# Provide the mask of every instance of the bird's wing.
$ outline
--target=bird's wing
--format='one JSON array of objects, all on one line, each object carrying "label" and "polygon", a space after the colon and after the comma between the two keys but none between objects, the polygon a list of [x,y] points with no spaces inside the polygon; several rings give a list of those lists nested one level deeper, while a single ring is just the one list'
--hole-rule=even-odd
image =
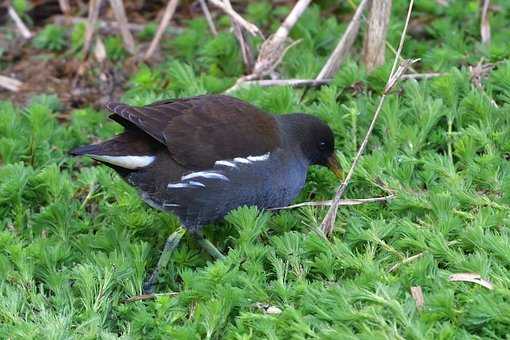
[{"label": "bird's wing", "polygon": [[110,117],[125,126],[135,126],[166,146],[175,161],[189,169],[206,169],[212,167],[216,161],[241,157],[262,155],[272,151],[279,147],[281,143],[278,125],[274,117],[251,105],[238,99],[227,96],[211,95],[182,99],[161,101],[142,107],[133,107],[125,104],[113,103],[107,104],[106,108],[115,114]]}]

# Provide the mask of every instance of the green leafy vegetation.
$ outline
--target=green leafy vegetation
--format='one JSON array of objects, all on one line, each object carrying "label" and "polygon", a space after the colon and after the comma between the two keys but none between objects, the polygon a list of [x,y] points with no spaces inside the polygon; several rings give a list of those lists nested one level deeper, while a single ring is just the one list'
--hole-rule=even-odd
[{"label": "green leafy vegetation", "polygon": [[[510,328],[510,86],[509,3],[494,1],[502,9],[491,15],[492,42],[488,47],[479,44],[479,1],[450,1],[448,6],[439,6],[435,0],[418,1],[412,18],[432,17],[421,37],[408,37],[403,53],[404,58],[423,58],[417,67],[421,72],[438,71],[446,75],[428,80],[406,80],[388,97],[367,149],[344,197],[363,198],[386,195],[388,189],[397,195],[390,203],[340,208],[333,237],[329,241],[316,232],[326,209],[308,208],[267,213],[247,206],[230,213],[225,221],[205,228],[206,236],[228,257],[215,262],[186,236],[159,280],[156,299],[124,303],[126,299],[141,294],[144,275],[154,267],[167,236],[179,226],[176,217],[150,208],[113,171],[86,158],[72,158],[66,153],[73,147],[119,133],[123,128],[106,118],[107,114],[88,107],[71,111],[68,120],[61,123],[62,106],[55,96],[36,96],[24,107],[0,101],[0,338],[91,338],[262,339],[314,338],[325,339],[368,338],[450,339],[505,338]],[[234,36],[226,31],[213,38],[203,18],[186,21],[183,33],[163,45],[166,60],[155,66],[142,66],[130,77],[123,101],[141,106],[159,99],[222,92],[233,84],[245,69]],[[329,85],[307,91],[285,87],[240,89],[235,95],[276,114],[298,111],[316,114],[332,126],[343,167],[347,169],[362,140],[391,67],[392,53],[387,51],[387,63],[368,76],[354,53]],[[319,71],[347,23],[325,12],[332,2],[325,1],[322,7],[311,5],[290,34],[302,43],[290,50],[279,69],[283,78],[311,78]],[[330,199],[338,183],[330,171],[314,166],[297,201]],[[263,2],[248,6],[248,16],[267,31],[276,26],[289,10]],[[60,27],[47,26],[36,38],[44,49],[63,50],[67,43]],[[483,91],[472,85],[469,67],[481,59],[498,64],[483,83]],[[388,41],[396,47],[407,7],[406,1],[395,1]],[[493,290],[471,283],[448,281],[451,273],[474,272],[493,283]],[[104,40],[109,58],[114,61],[125,58],[121,40],[113,37]],[[421,286],[426,304],[419,310],[409,290]],[[72,47],[80,42],[82,33],[72,33]],[[342,3],[341,13],[350,13],[350,5]]]},{"label": "green leafy vegetation", "polygon": [[46,49],[52,51],[61,51],[65,48],[67,44],[66,37],[66,31],[63,27],[56,25],[48,25],[35,37],[33,42],[35,47],[41,49]]}]

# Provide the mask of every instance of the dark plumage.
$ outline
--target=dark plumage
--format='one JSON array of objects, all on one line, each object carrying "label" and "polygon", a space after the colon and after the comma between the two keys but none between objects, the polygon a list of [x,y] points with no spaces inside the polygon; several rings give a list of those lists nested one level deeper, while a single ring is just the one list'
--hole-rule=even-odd
[{"label": "dark plumage", "polygon": [[[81,147],[70,152],[74,155],[87,155],[112,167],[130,184],[138,189],[143,199],[152,207],[176,213],[187,229],[194,231],[206,224],[221,218],[232,209],[242,205],[255,205],[262,209],[288,205],[304,186],[308,166],[312,164],[327,165],[334,153],[334,139],[330,128],[315,117],[304,114],[292,114],[274,117],[247,103],[233,97],[213,95],[162,101],[143,107],[134,107],[112,102],[105,107],[114,114],[109,117],[125,127],[125,132],[103,143]],[[133,156],[129,160],[118,157]]]},{"label": "dark plumage", "polygon": [[160,101],[143,107],[134,107],[118,103],[107,104],[106,108],[114,114],[109,117],[126,128],[123,133],[103,143],[84,146],[70,152],[74,155],[87,155],[115,169],[128,183],[137,188],[141,196],[150,206],[175,213],[190,232],[197,233],[206,224],[222,218],[231,210],[242,205],[253,205],[263,208],[286,206],[298,195],[305,182],[308,166],[313,164],[326,165],[338,173],[338,165],[334,156],[334,135],[327,125],[313,116],[300,113],[277,116],[270,115],[252,105],[232,97],[216,95],[208,95],[182,99]]}]

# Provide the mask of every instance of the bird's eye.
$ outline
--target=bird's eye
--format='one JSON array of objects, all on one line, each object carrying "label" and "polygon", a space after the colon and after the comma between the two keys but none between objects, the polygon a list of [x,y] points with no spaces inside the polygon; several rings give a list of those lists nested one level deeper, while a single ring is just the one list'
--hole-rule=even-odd
[{"label": "bird's eye", "polygon": [[322,141],[319,143],[319,149],[322,151],[326,150],[327,145],[326,142]]}]

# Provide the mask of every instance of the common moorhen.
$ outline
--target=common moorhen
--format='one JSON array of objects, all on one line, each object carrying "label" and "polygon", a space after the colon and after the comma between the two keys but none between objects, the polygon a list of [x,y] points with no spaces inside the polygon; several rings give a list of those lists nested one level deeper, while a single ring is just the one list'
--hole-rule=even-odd
[{"label": "common moorhen", "polygon": [[113,113],[110,118],[122,125],[126,131],[100,144],[83,146],[71,151],[72,155],[86,155],[111,167],[125,180],[137,189],[142,199],[153,208],[175,213],[184,225],[169,237],[156,268],[144,286],[145,291],[152,291],[159,272],[167,263],[171,252],[187,230],[197,239],[198,243],[214,257],[222,257],[221,253],[201,235],[201,229],[204,225],[222,218],[231,210],[243,205],[253,205],[263,209],[286,206],[296,197],[304,185],[309,165],[315,164],[327,166],[338,176],[340,172],[337,160],[334,154],[334,136],[328,125],[312,115],[297,113],[273,116],[248,103],[232,97],[221,95],[206,95],[188,98],[165,100],[141,107],[135,107],[120,103],[108,103],[105,108]]}]

